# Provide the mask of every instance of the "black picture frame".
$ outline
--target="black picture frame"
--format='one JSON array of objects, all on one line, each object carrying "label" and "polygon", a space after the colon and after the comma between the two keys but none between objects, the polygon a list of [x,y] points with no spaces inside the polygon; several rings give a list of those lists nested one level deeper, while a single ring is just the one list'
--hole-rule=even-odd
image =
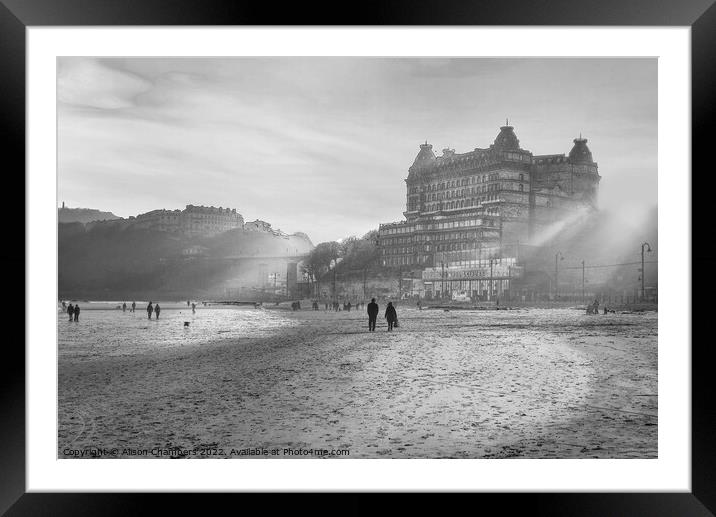
[{"label": "black picture frame", "polygon": [[[4,173],[22,179],[25,168],[25,29],[30,26],[187,25],[492,25],[690,26],[692,49],[692,170],[698,171],[698,189],[692,189],[692,236],[708,236],[707,195],[714,191],[707,182],[713,174],[709,162],[716,109],[716,7],[713,0],[584,0],[524,1],[506,0],[472,1],[444,0],[440,3],[405,0],[343,4],[328,2],[293,3],[279,6],[266,2],[195,0],[0,0],[0,129],[5,150]],[[692,340],[692,492],[684,493],[483,494],[478,497],[499,503],[502,514],[526,504],[534,515],[708,515],[716,513],[716,445],[712,435],[716,427],[716,408],[711,370],[711,339]],[[0,436],[0,511],[10,515],[58,515],[139,514],[151,511],[150,501],[158,497],[139,494],[47,494],[25,493],[25,355],[18,339],[7,343],[0,393],[2,398]],[[692,252],[692,271],[710,272],[714,265],[714,241],[701,237]],[[25,278],[33,273],[25,268],[24,246],[0,254],[4,271],[25,271]],[[341,503],[342,513],[366,513],[373,510],[373,504],[353,496]],[[708,322],[708,305],[693,298],[693,328]],[[164,512],[187,505],[182,494],[161,499]],[[420,496],[404,502],[401,513],[424,506]],[[704,280],[702,292],[709,292],[709,279]],[[11,203],[21,203],[25,196],[15,196]],[[13,287],[20,293],[19,274]],[[24,213],[24,207],[11,207],[16,213]],[[689,346],[689,343],[673,343],[668,346]]]}]

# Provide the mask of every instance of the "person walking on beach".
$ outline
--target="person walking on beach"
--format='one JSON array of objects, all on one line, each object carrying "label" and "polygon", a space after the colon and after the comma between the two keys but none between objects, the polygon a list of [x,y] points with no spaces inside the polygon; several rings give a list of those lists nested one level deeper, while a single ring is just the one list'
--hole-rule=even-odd
[{"label": "person walking on beach", "polygon": [[127,306],[126,302],[123,302],[122,308],[123,312],[126,312]]},{"label": "person walking on beach", "polygon": [[131,311],[132,313],[135,312],[136,304],[135,300],[134,302],[133,300],[131,307]]},{"label": "person walking on beach", "polygon": [[369,331],[375,331],[376,322],[379,311],[379,307],[377,303],[375,303],[375,298],[372,298],[370,302],[367,307],[367,311],[369,319]]},{"label": "person walking on beach", "polygon": [[74,306],[74,321],[77,322],[79,318],[80,312],[80,308],[78,304]]},{"label": "person walking on beach", "polygon": [[68,305],[67,312],[69,316],[69,321],[72,321],[74,316],[74,307],[72,303],[71,303]]},{"label": "person walking on beach", "polygon": [[196,304],[194,303],[191,304],[192,309],[192,313],[195,314],[196,310]]},{"label": "person walking on beach", "polygon": [[154,310],[153,305],[151,300],[148,305],[146,311],[147,311],[148,319],[151,319],[152,315],[152,314]]},{"label": "person walking on beach", "polygon": [[392,302],[388,302],[385,313],[385,317],[388,323],[388,331],[392,331],[395,324],[397,320],[397,314]]},{"label": "person walking on beach", "polygon": [[156,315],[156,318],[158,321],[160,313],[161,310],[159,305],[158,302],[155,306],[154,310]]}]

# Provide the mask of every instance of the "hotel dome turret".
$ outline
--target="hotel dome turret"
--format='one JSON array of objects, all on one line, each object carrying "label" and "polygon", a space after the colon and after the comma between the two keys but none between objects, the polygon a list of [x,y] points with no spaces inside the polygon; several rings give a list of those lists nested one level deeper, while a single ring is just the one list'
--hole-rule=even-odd
[{"label": "hotel dome turret", "polygon": [[497,136],[491,148],[498,150],[520,150],[519,141],[514,132],[514,127],[507,125],[500,127],[500,132]]},{"label": "hotel dome turret", "polygon": [[581,138],[581,134],[580,137],[573,140],[574,145],[569,154],[569,159],[572,164],[594,164],[591,152],[587,146],[587,138]]}]

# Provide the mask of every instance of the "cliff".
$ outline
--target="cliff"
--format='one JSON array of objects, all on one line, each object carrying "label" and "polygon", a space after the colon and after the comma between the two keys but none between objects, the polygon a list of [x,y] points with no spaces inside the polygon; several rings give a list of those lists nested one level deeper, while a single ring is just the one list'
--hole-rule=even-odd
[{"label": "cliff", "polygon": [[311,250],[312,245],[307,236],[298,235],[278,236],[268,233],[233,230],[211,237],[194,236],[114,225],[97,225],[89,229],[77,223],[60,223],[58,230],[58,285],[60,298],[84,298],[107,299],[173,296],[180,298],[209,292],[213,286],[220,285],[236,274],[237,258],[303,256]]}]

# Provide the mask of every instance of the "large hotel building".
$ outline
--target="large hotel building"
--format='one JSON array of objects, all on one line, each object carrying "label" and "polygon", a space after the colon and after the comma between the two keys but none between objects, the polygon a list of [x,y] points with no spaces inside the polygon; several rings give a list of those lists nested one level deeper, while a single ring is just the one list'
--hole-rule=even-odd
[{"label": "large hotel building", "polygon": [[423,143],[406,177],[407,198],[405,220],[379,225],[379,243],[382,266],[400,269],[421,277],[420,294],[428,297],[467,296],[473,299],[491,299],[510,292],[513,280],[519,279],[523,272],[519,254],[520,244],[530,244],[534,237],[554,223],[577,211],[595,209],[600,176],[585,138],[576,138],[569,154],[535,155],[521,147],[512,126],[505,124],[490,147],[458,154],[452,149],[443,149],[441,156],[436,156],[430,144]]}]

